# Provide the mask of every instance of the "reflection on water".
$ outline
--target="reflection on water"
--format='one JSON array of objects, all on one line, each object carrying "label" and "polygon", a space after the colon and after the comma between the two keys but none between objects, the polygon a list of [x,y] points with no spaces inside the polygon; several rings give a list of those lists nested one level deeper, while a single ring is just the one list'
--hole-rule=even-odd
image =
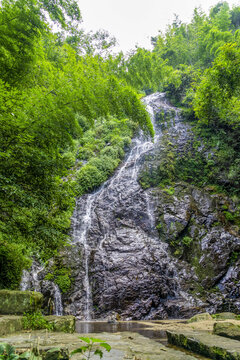
[{"label": "reflection on water", "polygon": [[149,322],[149,325],[136,322],[119,322],[115,323],[101,322],[88,322],[76,321],[76,332],[85,334],[90,333],[97,333],[106,332],[110,333],[125,332],[135,332],[141,335],[154,340],[160,342],[165,345],[167,344],[167,339],[165,331],[155,330],[149,327],[153,323]]}]

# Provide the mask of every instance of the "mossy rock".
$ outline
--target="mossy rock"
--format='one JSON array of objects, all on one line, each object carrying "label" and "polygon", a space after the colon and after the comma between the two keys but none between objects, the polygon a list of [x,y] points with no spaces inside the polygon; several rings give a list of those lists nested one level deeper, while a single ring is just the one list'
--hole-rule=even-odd
[{"label": "mossy rock", "polygon": [[7,316],[0,316],[0,336],[3,336],[14,333],[18,331],[21,331],[23,327],[22,324],[22,317],[20,316],[16,316],[11,315]]},{"label": "mossy rock", "polygon": [[211,316],[216,320],[224,320],[237,319],[237,317],[234,313],[228,312],[224,312],[222,313],[218,313]]},{"label": "mossy rock", "polygon": [[222,322],[220,323],[215,323],[214,326],[213,330],[213,334],[229,338],[237,340],[240,340],[240,326],[234,324],[229,322]]},{"label": "mossy rock", "polygon": [[47,316],[45,317],[47,321],[51,324],[53,324],[53,330],[56,331],[69,333],[73,333],[75,330],[75,317],[70,315],[64,316],[57,316],[51,315],[53,316]]},{"label": "mossy rock", "polygon": [[213,320],[210,314],[208,313],[200,313],[202,314],[198,314],[194,316],[188,320],[188,323],[203,321],[213,321]]},{"label": "mossy rock", "polygon": [[18,291],[4,290],[0,290],[0,314],[7,315],[21,315],[27,312],[34,312],[40,310],[42,306],[43,302],[43,296],[41,293],[28,291]]},{"label": "mossy rock", "polygon": [[68,349],[64,348],[53,348],[47,351],[42,353],[42,359],[45,360],[66,360],[70,359],[69,354],[69,353]]},{"label": "mossy rock", "polygon": [[213,335],[206,331],[170,331],[166,330],[168,342],[173,345],[184,348],[197,354],[203,355],[209,359],[222,360],[240,360],[240,342],[236,341],[236,340],[224,338],[216,335]]}]

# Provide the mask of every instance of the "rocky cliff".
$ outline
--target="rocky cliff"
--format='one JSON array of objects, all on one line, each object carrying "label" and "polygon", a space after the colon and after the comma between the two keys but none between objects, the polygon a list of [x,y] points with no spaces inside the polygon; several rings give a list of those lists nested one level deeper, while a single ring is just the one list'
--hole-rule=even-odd
[{"label": "rocky cliff", "polygon": [[156,138],[154,143],[140,134],[133,142],[132,147],[124,162],[113,177],[102,187],[93,194],[83,196],[77,203],[73,221],[73,246],[65,253],[66,261],[72,268],[73,285],[70,293],[64,298],[65,312],[84,318],[104,318],[113,312],[123,319],[160,319],[170,317],[186,317],[205,309],[212,311],[230,309],[240,311],[239,294],[239,281],[240,271],[238,257],[240,250],[240,240],[238,229],[226,220],[226,209],[234,212],[234,204],[223,195],[213,194],[209,188],[200,189],[184,182],[177,183],[173,186],[144,188],[140,185],[142,173],[147,171],[152,176],[163,159],[164,150],[169,155],[169,146],[174,147],[176,155],[181,157],[189,148],[193,134],[189,125],[182,122],[176,109],[167,102],[163,94],[154,94],[144,99],[154,119]]},{"label": "rocky cliff", "polygon": [[[82,319],[105,318],[112,316],[123,319],[147,319],[184,318],[206,310],[210,312],[230,310],[240,312],[239,290],[240,286],[240,241],[239,230],[232,220],[236,208],[233,202],[223,194],[214,193],[214,189],[206,185],[201,188],[182,181],[174,182],[174,173],[172,165],[176,158],[181,159],[186,152],[191,154],[194,146],[194,134],[190,125],[182,121],[177,110],[166,101],[164,94],[157,93],[146,97],[144,101],[152,117],[156,135],[153,142],[140,133],[133,141],[126,158],[113,177],[94,193],[83,196],[76,201],[76,207],[72,220],[72,246],[65,249],[61,255],[62,264],[71,269],[72,288],[63,295],[63,303],[64,313],[75,315]],[[171,184],[157,183],[165,172],[172,178]],[[41,276],[42,291],[46,293],[48,287],[44,277],[48,269],[44,269]],[[196,151],[202,152],[203,157],[208,155],[199,140]]]}]

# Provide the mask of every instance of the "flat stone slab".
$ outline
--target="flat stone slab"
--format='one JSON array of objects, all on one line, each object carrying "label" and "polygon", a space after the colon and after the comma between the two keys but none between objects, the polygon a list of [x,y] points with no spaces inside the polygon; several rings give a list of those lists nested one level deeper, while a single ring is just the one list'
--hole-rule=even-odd
[{"label": "flat stone slab", "polygon": [[212,335],[211,333],[202,331],[181,331],[177,332],[173,331],[167,331],[167,335],[169,343],[184,348],[193,352],[207,357],[212,359],[231,360],[240,360],[240,343],[239,341],[221,337],[222,336]]},{"label": "flat stone slab", "polygon": [[[11,315],[0,315],[0,336],[4,336],[6,335],[15,333],[23,330],[22,317],[23,316]],[[75,317],[70,315],[68,316],[57,316],[51,315],[53,316],[45,316],[45,318],[49,323],[53,324],[54,328],[53,331],[59,332],[72,333],[75,331]]]},{"label": "flat stone slab", "polygon": [[[13,344],[18,349],[27,349],[35,347],[37,343],[38,348],[42,351],[47,348],[52,347],[68,348],[70,352],[84,344],[80,341],[79,336],[85,336],[97,338],[104,340],[111,345],[112,349],[109,353],[104,352],[104,359],[107,360],[182,360],[196,360],[195,357],[174,349],[168,348],[161,344],[136,333],[129,332],[117,333],[79,334],[51,333],[43,330],[41,331],[25,332],[2,338],[0,338],[0,342],[7,342]],[[79,359],[79,353],[70,358],[75,360]],[[93,360],[98,359],[97,357],[93,357]]]}]

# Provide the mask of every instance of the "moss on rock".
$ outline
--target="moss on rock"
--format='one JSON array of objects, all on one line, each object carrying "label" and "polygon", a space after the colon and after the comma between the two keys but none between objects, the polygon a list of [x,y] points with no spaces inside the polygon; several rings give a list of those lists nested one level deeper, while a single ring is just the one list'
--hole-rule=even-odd
[{"label": "moss on rock", "polygon": [[4,290],[0,290],[0,314],[7,315],[13,315],[22,314],[26,312],[33,312],[41,309],[43,301],[43,296],[41,293],[28,291],[16,291]]},{"label": "moss on rock", "polygon": [[5,335],[14,333],[22,330],[22,320],[21,316],[0,316],[0,336],[5,336]]},{"label": "moss on rock", "polygon": [[211,359],[222,360],[240,360],[240,342],[230,339],[225,339],[215,335],[212,335],[207,332],[177,332],[167,331],[167,335],[169,343],[186,349]]},{"label": "moss on rock", "polygon": [[210,314],[208,313],[201,313],[203,314],[198,314],[194,316],[188,320],[188,323],[194,322],[205,321],[213,320]]},{"label": "moss on rock", "polygon": [[53,316],[47,316],[45,317],[48,322],[53,325],[53,330],[56,331],[69,333],[73,333],[75,330],[75,317],[70,315],[66,316],[57,316],[51,315]]},{"label": "moss on rock", "polygon": [[42,356],[43,360],[67,360],[71,357],[69,357],[69,353],[68,349],[64,348],[53,348],[47,351],[42,353]]},{"label": "moss on rock", "polygon": [[237,315],[233,314],[235,313],[228,312],[224,312],[222,313],[218,313],[211,316],[216,320],[227,320],[231,319],[233,320],[237,318]]},{"label": "moss on rock", "polygon": [[240,340],[240,326],[234,324],[229,322],[222,322],[220,323],[215,323],[214,325],[213,332],[216,336],[217,335],[225,337],[230,338],[237,340]]}]

